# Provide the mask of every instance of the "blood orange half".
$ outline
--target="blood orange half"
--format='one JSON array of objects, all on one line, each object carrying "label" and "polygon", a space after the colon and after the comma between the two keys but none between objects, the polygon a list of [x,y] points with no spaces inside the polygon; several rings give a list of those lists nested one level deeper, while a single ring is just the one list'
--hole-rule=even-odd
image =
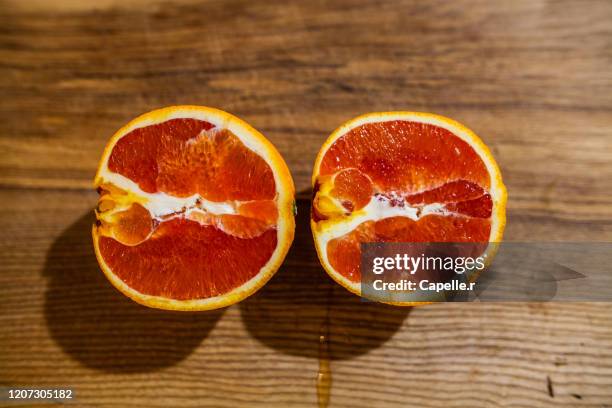
[{"label": "blood orange half", "polygon": [[352,292],[361,296],[360,243],[372,242],[501,242],[505,221],[506,189],[502,182],[500,171],[488,148],[473,132],[457,122],[438,115],[408,112],[367,113],[348,122],[331,134],[320,150],[313,171],[313,202],[311,216],[311,227],[320,261],[331,277]]},{"label": "blood orange half", "polygon": [[286,255],[294,236],[294,185],[285,162],[271,143],[257,131],[237,117],[216,109],[196,106],[178,106],[157,110],[138,117],[119,130],[110,140],[104,152],[95,179],[95,184],[100,194],[93,234],[95,252],[102,270],[114,286],[135,301],[150,307],[178,310],[208,310],[230,305],[243,299],[256,291],[274,274]]}]

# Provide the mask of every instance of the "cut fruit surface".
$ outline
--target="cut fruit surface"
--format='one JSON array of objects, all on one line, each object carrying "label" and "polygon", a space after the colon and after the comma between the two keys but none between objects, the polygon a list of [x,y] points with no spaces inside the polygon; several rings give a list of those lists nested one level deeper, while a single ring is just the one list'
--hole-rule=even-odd
[{"label": "cut fruit surface", "polygon": [[502,182],[500,171],[488,148],[474,133],[455,121],[433,114],[406,112],[389,112],[363,115],[346,123],[335,131],[322,146],[313,169],[313,202],[311,216],[311,226],[318,254],[323,266],[333,279],[354,293],[361,295],[361,275],[360,268],[361,242],[501,242],[505,221],[506,190]]},{"label": "cut fruit surface", "polygon": [[263,285],[279,267],[292,242],[295,228],[293,211],[294,187],[288,168],[279,153],[265,137],[238,118],[217,109],[193,106],[178,106],[157,110],[140,116],[118,131],[107,144],[94,181],[100,195],[96,214],[97,220],[92,230],[95,250],[100,266],[113,285],[126,295],[138,302],[151,307],[178,310],[207,310],[230,305],[247,297]]}]

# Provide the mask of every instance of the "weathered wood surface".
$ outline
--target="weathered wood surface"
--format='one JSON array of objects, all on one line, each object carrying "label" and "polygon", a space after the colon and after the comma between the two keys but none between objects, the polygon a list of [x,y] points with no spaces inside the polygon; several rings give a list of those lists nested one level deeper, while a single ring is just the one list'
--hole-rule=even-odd
[{"label": "weathered wood surface", "polygon": [[[0,386],[73,386],[79,406],[315,406],[321,330],[329,331],[329,354],[332,379],[330,406],[517,407],[565,406],[612,407],[612,308],[606,304],[441,304],[411,310],[363,303],[327,278],[314,255],[307,221],[309,173],[320,144],[337,125],[360,113],[381,110],[420,110],[445,114],[469,125],[489,144],[501,166],[510,195],[507,240],[612,240],[612,3],[605,1],[456,1],[220,2],[74,1],[1,1],[0,9]],[[91,248],[89,232],[96,195],[89,186],[107,137],[133,116],[157,107],[185,103],[217,106],[241,116],[270,138],[288,161],[301,196],[296,242],[283,268],[263,290],[241,304],[214,313],[178,314],[145,309],[118,294],[99,272]]]}]

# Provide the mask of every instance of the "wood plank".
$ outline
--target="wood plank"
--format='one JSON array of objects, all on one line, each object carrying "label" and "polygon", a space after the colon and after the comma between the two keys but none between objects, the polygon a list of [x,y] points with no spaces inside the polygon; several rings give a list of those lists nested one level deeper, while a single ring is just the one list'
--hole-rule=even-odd
[{"label": "wood plank", "polygon": [[[328,134],[342,122],[364,112],[388,110],[432,111],[458,119],[480,134],[498,159],[510,194],[507,240],[612,241],[612,25],[612,2],[531,1],[381,2],[361,0],[283,2],[191,1],[105,0],[93,3],[65,0],[55,2],[2,0],[0,4],[0,285],[0,385],[75,387],[78,406],[314,406],[317,402],[316,381],[322,357],[319,336],[325,333],[332,380],[330,406],[412,406],[435,407],[511,406],[531,407],[568,406],[612,407],[612,316],[609,305],[593,303],[541,304],[445,304],[405,309],[362,302],[331,281],[318,264],[308,225],[309,178],[315,155]],[[89,228],[96,199],[90,183],[103,147],[113,132],[136,115],[158,107],[186,103],[212,105],[235,113],[263,132],[277,146],[292,170],[300,198],[296,241],[282,269],[260,292],[240,304],[216,313],[180,314],[145,309],[122,296],[104,279],[92,254]]]}]

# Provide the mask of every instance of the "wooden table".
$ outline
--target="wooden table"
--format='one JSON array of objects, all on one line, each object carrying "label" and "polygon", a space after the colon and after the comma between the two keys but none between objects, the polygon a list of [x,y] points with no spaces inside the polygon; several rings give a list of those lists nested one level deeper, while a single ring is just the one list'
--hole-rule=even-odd
[{"label": "wooden table", "polygon": [[[608,304],[578,303],[441,304],[411,309],[363,303],[330,280],[318,264],[308,228],[309,173],[320,144],[337,125],[363,112],[386,110],[430,111],[453,117],[474,129],[491,147],[502,168],[510,197],[506,240],[612,241],[612,3],[608,1],[356,1],[252,2],[244,0],[196,2],[2,0],[0,10],[0,385],[74,387],[77,406],[163,407],[180,406],[317,406],[317,374],[328,362],[331,373],[330,406],[477,407],[612,406],[612,308]],[[239,115],[267,135],[283,154],[293,173],[300,198],[296,241],[282,269],[264,289],[238,305],[213,313],[181,314],[150,310],[133,303],[113,289],[98,269],[92,251],[89,229],[97,196],[90,186],[104,144],[116,129],[141,112],[172,104],[199,104],[215,106]],[[319,350],[320,330],[329,330],[329,350]]]}]

